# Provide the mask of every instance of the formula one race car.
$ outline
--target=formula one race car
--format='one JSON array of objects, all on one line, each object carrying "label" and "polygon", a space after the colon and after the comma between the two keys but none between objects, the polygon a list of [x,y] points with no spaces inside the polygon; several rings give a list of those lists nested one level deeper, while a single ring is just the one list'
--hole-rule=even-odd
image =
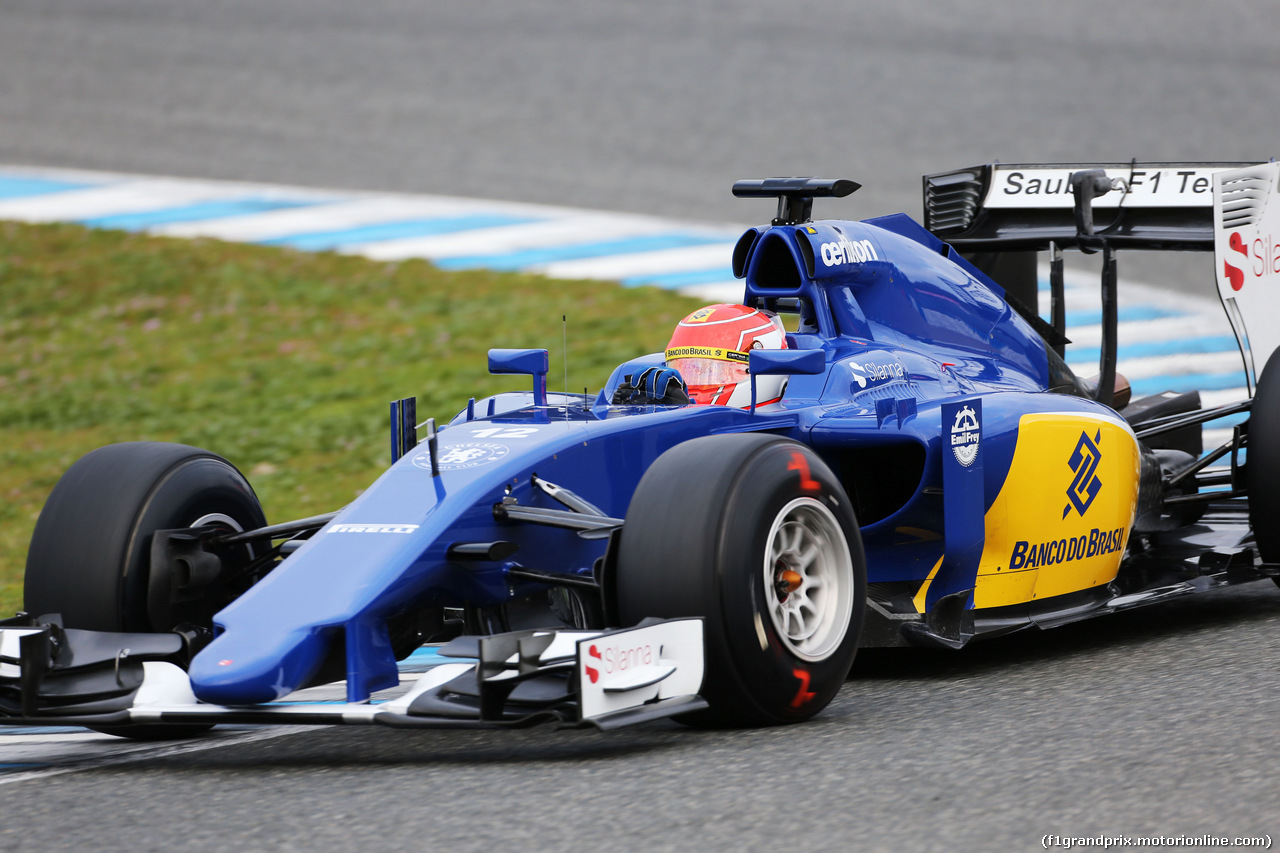
[{"label": "formula one race car", "polygon": [[[1234,583],[1277,576],[1279,564],[1280,472],[1280,367],[1265,367],[1275,330],[1244,326],[1260,278],[1273,274],[1277,166],[1159,165],[1098,167],[988,166],[925,177],[926,229],[903,214],[858,222],[810,220],[813,199],[849,195],[852,181],[785,178],[737,183],[735,195],[778,199],[773,224],[747,230],[732,253],[733,272],[745,282],[742,306],[713,305],[684,319],[667,350],[621,364],[596,396],[548,393],[546,350],[490,350],[489,371],[531,376],[532,390],[475,400],[439,431],[430,420],[420,442],[411,398],[391,404],[391,467],[352,504],[332,514],[269,526],[248,481],[220,456],[180,444],[135,443],[107,446],[82,457],[60,480],[38,520],[27,563],[25,613],[0,625],[0,709],[9,724],[75,723],[134,737],[188,735],[222,722],[354,723],[438,727],[520,725],[549,720],[607,728],[671,715],[696,724],[767,724],[807,720],[838,692],[860,644],[960,647],[975,638],[1062,624]],[[1116,249],[1216,249],[1222,259],[1225,300],[1243,346],[1253,398],[1203,411],[1194,392],[1126,401],[1116,374]],[[1099,377],[1084,381],[1065,366],[1060,249],[1103,252],[1103,343]],[[1011,252],[1053,252],[1050,321],[984,273]],[[403,686],[396,661],[433,642],[446,661]],[[1200,425],[1249,412],[1224,446],[1203,453]],[[306,703],[296,691],[345,679],[345,703]]]}]

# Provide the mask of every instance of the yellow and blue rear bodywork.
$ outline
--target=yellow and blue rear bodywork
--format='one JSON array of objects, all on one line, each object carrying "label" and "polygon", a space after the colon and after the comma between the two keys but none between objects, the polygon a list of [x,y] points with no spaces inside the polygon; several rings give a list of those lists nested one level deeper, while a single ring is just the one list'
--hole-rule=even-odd
[{"label": "yellow and blue rear bodywork", "polygon": [[[935,543],[941,552],[911,597],[908,612],[952,621],[950,646],[986,630],[1002,632],[1103,603],[1114,595],[1113,589],[1138,514],[1143,454],[1131,428],[1120,416],[1084,399],[1013,393],[944,407],[943,432],[937,453],[942,469],[943,536]],[[929,640],[929,631],[919,626],[907,630],[901,639]],[[953,444],[953,436],[960,439],[967,416],[971,443]],[[886,641],[897,643],[901,638],[890,634]]]},{"label": "yellow and blue rear bodywork", "polygon": [[[885,476],[919,476],[911,495],[894,511],[863,523],[872,606],[864,646],[936,641],[955,646],[986,630],[1000,633],[1100,607],[1117,594],[1115,586],[1141,506],[1141,482],[1159,477],[1159,469],[1143,451],[1131,427],[1119,414],[1088,399],[1054,394],[1008,391],[921,406],[902,425],[887,417],[878,431],[890,438],[878,452],[895,463],[893,474],[865,470],[869,454],[848,444],[849,432],[831,424],[815,426],[814,443],[842,472],[853,496],[868,492]],[[918,468],[900,463],[913,455],[905,449],[917,441],[924,448]]]},{"label": "yellow and blue rear bodywork", "polygon": [[1015,449],[1006,480],[984,516],[985,541],[974,587],[974,607],[981,608],[1011,605],[1067,594],[1109,583],[1116,577],[1136,512],[1141,461],[1135,437],[1124,421],[1085,413],[1049,412],[1023,415],[1019,420]]}]

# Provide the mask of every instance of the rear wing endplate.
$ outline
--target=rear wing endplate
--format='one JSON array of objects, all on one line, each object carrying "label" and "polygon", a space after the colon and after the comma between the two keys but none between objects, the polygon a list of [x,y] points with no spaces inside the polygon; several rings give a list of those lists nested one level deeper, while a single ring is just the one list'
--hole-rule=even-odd
[{"label": "rear wing endplate", "polygon": [[1275,320],[1280,314],[1280,164],[1273,162],[1215,174],[1214,184],[1214,231],[1215,277],[1220,298],[1238,340],[1244,360],[1250,396],[1267,361],[1280,345],[1280,324]]}]

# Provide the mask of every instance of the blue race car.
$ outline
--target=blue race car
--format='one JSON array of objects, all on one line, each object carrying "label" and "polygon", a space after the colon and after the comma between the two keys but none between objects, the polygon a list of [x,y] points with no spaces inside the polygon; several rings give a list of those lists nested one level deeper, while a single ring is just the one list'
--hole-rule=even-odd
[{"label": "blue race car", "polygon": [[[1129,401],[1116,369],[1115,248],[1212,248],[1214,230],[1205,209],[1174,205],[1109,209],[1093,204],[1117,188],[1108,170],[1061,166],[1054,205],[983,203],[1006,173],[983,167],[925,178],[928,230],[903,214],[864,221],[811,221],[813,199],[851,194],[853,181],[781,178],[735,184],[736,196],[777,198],[777,218],[742,235],[731,260],[744,285],[742,305],[713,305],[684,319],[666,350],[621,364],[596,396],[548,392],[546,350],[490,350],[490,372],[527,375],[531,390],[482,398],[420,440],[412,398],[391,404],[391,467],[351,504],[329,515],[269,526],[248,481],[225,459],[191,446],[151,443],[112,444],[84,456],[60,480],[42,512],[29,550],[23,614],[0,624],[0,713],[9,724],[76,723],[132,737],[183,736],[223,722],[351,723],[410,727],[517,726],[550,720],[608,728],[671,715],[695,724],[772,724],[806,720],[824,708],[842,686],[858,647],[915,644],[959,648],[974,638],[1047,627],[1228,584],[1275,576],[1280,554],[1276,533],[1250,523],[1278,510],[1280,373],[1260,367],[1254,399],[1203,411],[1194,393]],[[1061,264],[1055,264],[1051,322],[983,272],[1004,254],[1066,247],[1104,252],[1104,351],[1096,380],[1076,378],[1062,361]],[[1202,453],[1200,424],[1253,410],[1224,447]],[[397,661],[433,643],[440,663],[404,684]],[[309,686],[345,680],[345,703],[297,702]],[[1024,166],[1019,191],[1047,176]]]}]

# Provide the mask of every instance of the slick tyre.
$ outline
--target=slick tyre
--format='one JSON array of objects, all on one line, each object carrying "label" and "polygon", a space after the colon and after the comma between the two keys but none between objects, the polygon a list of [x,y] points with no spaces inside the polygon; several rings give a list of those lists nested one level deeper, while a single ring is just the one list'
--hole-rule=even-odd
[{"label": "slick tyre", "polygon": [[[1280,516],[1280,360],[1274,354],[1268,361],[1258,381],[1248,424],[1248,442],[1246,454],[1245,475],[1251,525],[1259,553],[1266,563],[1280,563],[1280,526],[1275,522]],[[1276,583],[1280,586],[1280,578],[1275,578]]]},{"label": "slick tyre", "polygon": [[[152,537],[156,530],[211,526],[232,530],[247,530],[266,526],[263,511],[248,482],[229,462],[205,450],[178,444],[139,442],[105,446],[82,457],[60,478],[38,519],[27,559],[23,608],[35,615],[60,613],[65,627],[104,631],[142,632],[171,630],[180,621],[210,627],[213,614],[234,597],[220,586],[205,599],[172,611],[174,624],[154,625],[148,615],[148,586]],[[168,740],[195,736],[210,730],[212,725],[124,726],[95,727],[103,733],[140,740]],[[255,555],[247,546],[231,556],[247,562]]]},{"label": "slick tyre", "polygon": [[634,493],[621,534],[616,579],[618,609],[624,625],[649,617],[703,616],[707,669],[702,692],[711,708],[681,719],[694,725],[737,726],[800,722],[814,716],[828,704],[843,684],[856,652],[866,598],[865,560],[854,513],[846,494],[828,467],[806,445],[763,433],[703,437],[679,445],[662,455],[645,474]]},{"label": "slick tyre", "polygon": [[[35,616],[59,612],[66,627],[105,631],[147,632],[171,630],[179,620],[207,627],[214,613],[230,600],[213,600],[175,611],[175,624],[152,624],[148,614],[148,586],[152,537],[156,530],[211,526],[233,531],[265,527],[264,513],[249,483],[229,462],[210,452],[185,445],[136,441],[102,447],[79,459],[59,480],[40,514],[31,543],[25,573],[24,608]],[[231,556],[245,563],[254,555],[246,548]]]}]

